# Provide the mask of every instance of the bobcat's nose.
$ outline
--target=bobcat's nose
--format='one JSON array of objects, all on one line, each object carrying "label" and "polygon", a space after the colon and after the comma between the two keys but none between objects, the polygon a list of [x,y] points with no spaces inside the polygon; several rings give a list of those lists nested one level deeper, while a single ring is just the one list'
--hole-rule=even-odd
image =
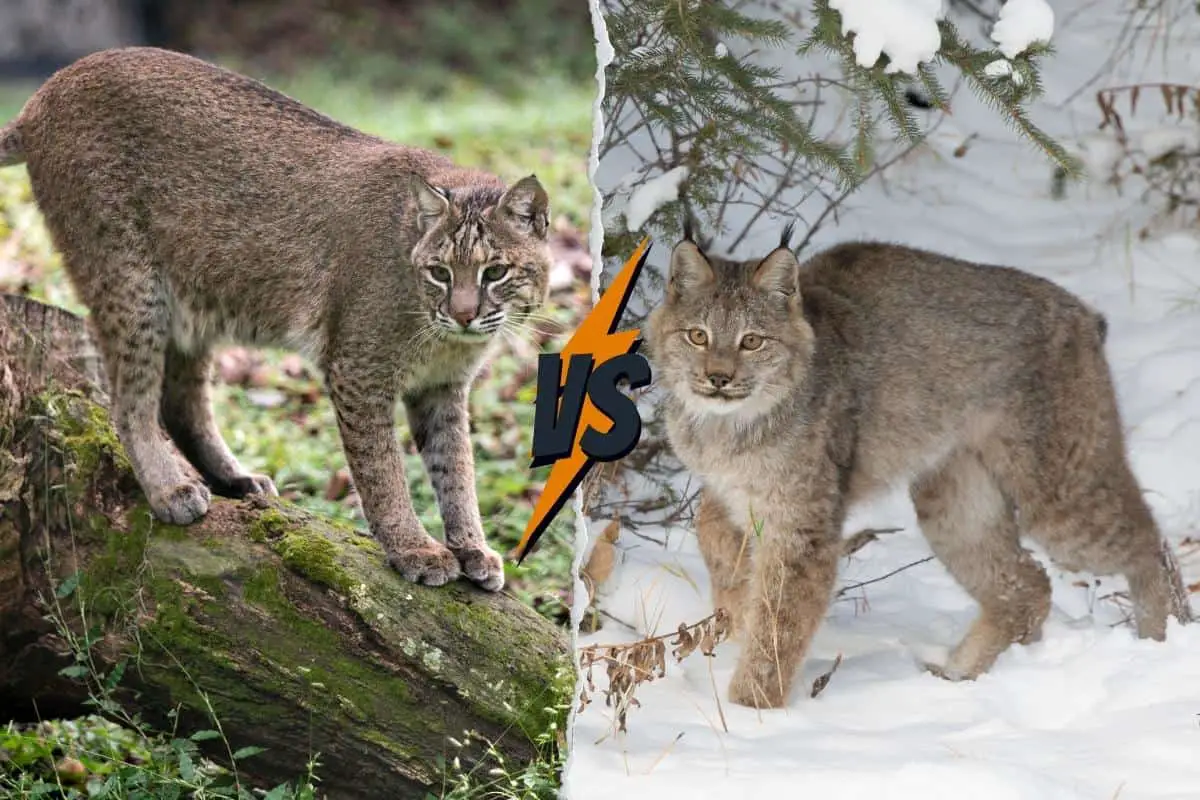
[{"label": "bobcat's nose", "polygon": [[467,328],[470,324],[477,316],[477,310],[473,308],[459,308],[453,310],[451,314],[452,318],[464,328]]},{"label": "bobcat's nose", "polygon": [[706,374],[707,379],[710,385],[715,389],[720,390],[726,387],[732,381],[732,376],[726,373],[714,372]]},{"label": "bobcat's nose", "polygon": [[465,330],[478,315],[480,300],[478,291],[472,287],[456,287],[451,295],[448,309],[450,317],[459,324]]}]

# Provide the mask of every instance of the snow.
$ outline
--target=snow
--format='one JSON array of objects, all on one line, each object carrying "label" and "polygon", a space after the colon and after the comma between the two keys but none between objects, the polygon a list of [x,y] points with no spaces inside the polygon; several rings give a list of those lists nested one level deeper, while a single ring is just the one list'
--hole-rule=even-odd
[{"label": "snow", "polygon": [[722,42],[718,42],[714,49],[715,58],[725,58],[728,54],[728,47]]},{"label": "snow", "polygon": [[656,211],[664,205],[678,198],[679,188],[690,172],[686,166],[677,166],[654,178],[644,182],[635,188],[630,196],[626,210],[626,226],[628,231],[639,231]]},{"label": "snow", "polygon": [[[945,800],[1160,800],[1200,796],[1200,626],[1172,626],[1164,643],[1136,640],[1109,594],[1124,588],[1123,580],[1064,573],[1051,566],[1055,605],[1040,642],[1007,650],[988,674],[973,682],[949,683],[923,672],[919,662],[942,660],[972,621],[977,608],[934,559],[835,601],[811,649],[787,709],[758,712],[729,704],[725,692],[739,651],[735,642],[722,643],[711,660],[695,654],[640,691],[625,734],[618,735],[601,696],[575,718],[563,796],[571,800],[738,796]],[[964,87],[954,93],[952,118],[942,117],[927,143],[847,201],[838,220],[815,233],[814,248],[863,237],[895,241],[979,261],[1017,266],[1056,281],[1104,312],[1110,323],[1107,351],[1114,373],[1134,469],[1163,531],[1180,556],[1187,582],[1200,582],[1200,550],[1184,544],[1200,530],[1200,234],[1193,223],[1161,224],[1140,236],[1160,211],[1131,178],[1119,187],[1105,182],[1122,156],[1112,128],[1100,131],[1095,89],[1147,81],[1185,81],[1200,72],[1200,20],[1194,10],[1145,34],[1123,57],[1110,58],[1128,23],[1125,0],[1062,0],[1057,7],[1056,54],[1044,62],[1045,97],[1031,110],[1032,118],[1086,160],[1093,179],[1054,199],[1050,165]],[[687,523],[668,529],[650,524],[622,532],[618,568],[600,591],[605,627],[577,644],[622,642],[700,620],[711,611],[708,578]],[[899,493],[857,510],[845,528],[901,527],[842,562],[841,585],[870,580],[930,555],[905,495]],[[1152,152],[1195,141],[1195,123],[1173,122],[1147,99],[1123,120],[1133,146]],[[608,154],[595,178],[604,187],[641,168],[637,142]],[[785,219],[762,219],[736,254],[762,253],[774,245]],[[664,270],[672,242],[659,241],[647,260],[647,272]],[[806,690],[841,655],[844,660],[815,700]],[[731,205],[729,227],[737,231],[753,210]],[[814,200],[800,208],[801,219],[815,220],[824,204]],[[1021,0],[1009,0],[1011,19],[1021,19]],[[633,497],[658,495],[636,484]],[[790,75],[814,68],[797,60]],[[590,522],[595,535],[609,520]],[[1021,38],[1049,35],[1043,27]]]},{"label": "snow", "polygon": [[1006,58],[1013,59],[1035,43],[1049,43],[1054,30],[1054,12],[1045,0],[1009,0],[1001,7],[998,19],[992,30],[992,38]]},{"label": "snow", "polygon": [[1197,129],[1195,123],[1187,124],[1177,122],[1173,125],[1156,128],[1144,131],[1138,138],[1138,148],[1149,160],[1156,160],[1175,151],[1184,150],[1194,151],[1200,148],[1200,133]]},{"label": "snow", "polygon": [[843,34],[855,33],[853,46],[858,64],[865,68],[873,67],[882,54],[886,54],[890,61],[884,72],[916,74],[919,63],[933,61],[941,44],[937,23],[944,15],[944,0],[830,0],[829,6],[841,14]]}]

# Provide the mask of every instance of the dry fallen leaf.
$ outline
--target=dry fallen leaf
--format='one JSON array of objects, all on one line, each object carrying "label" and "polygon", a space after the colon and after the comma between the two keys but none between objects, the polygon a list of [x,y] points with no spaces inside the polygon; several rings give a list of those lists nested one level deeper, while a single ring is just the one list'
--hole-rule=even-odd
[{"label": "dry fallen leaf", "polygon": [[829,670],[818,677],[813,683],[810,695],[813,698],[817,697],[827,686],[832,676],[839,667],[843,656],[839,653],[836,657]]},{"label": "dry fallen leaf", "polygon": [[609,579],[614,568],[616,560],[616,552],[615,543],[619,540],[620,530],[619,520],[613,519],[604,529],[594,545],[587,562],[580,572],[580,576],[587,588],[589,605],[594,598],[597,589]]}]

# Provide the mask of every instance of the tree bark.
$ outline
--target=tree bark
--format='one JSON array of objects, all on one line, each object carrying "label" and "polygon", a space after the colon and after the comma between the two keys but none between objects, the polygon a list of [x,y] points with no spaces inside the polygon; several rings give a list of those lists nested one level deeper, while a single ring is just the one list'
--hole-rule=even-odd
[{"label": "tree bark", "polygon": [[386,566],[376,541],[342,524],[321,520],[283,502],[215,500],[207,517],[190,527],[169,526],[153,520],[108,421],[100,365],[79,317],[24,298],[5,295],[0,303],[0,707],[48,716],[70,713],[97,691],[97,683],[60,676],[59,669],[74,662],[84,630],[93,630],[89,669],[96,677],[126,665],[115,695],[124,708],[165,726],[177,708],[180,731],[219,728],[225,738],[204,743],[215,760],[245,745],[265,746],[268,752],[237,764],[241,776],[269,786],[301,776],[311,756],[318,756],[320,791],[331,797],[422,797],[442,786],[440,759],[459,757],[467,770],[485,757],[478,739],[461,750],[448,740],[470,730],[493,742],[511,767],[535,757],[534,738],[572,690],[567,643],[558,629],[508,595],[483,593],[464,583],[433,589],[406,583]]}]

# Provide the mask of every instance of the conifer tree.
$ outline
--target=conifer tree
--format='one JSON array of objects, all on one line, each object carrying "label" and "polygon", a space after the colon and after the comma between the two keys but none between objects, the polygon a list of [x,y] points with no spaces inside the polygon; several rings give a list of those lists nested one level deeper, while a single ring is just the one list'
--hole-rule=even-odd
[{"label": "conifer tree", "polygon": [[[601,161],[623,149],[620,162],[636,161],[622,185],[601,185],[606,208],[606,257],[626,255],[644,232],[676,237],[685,213],[705,219],[710,230],[722,228],[722,215],[734,204],[751,204],[755,216],[788,216],[787,197],[818,192],[834,201],[853,190],[882,163],[874,148],[882,125],[889,125],[905,142],[918,143],[924,133],[913,105],[947,109],[947,93],[933,67],[948,64],[991,107],[1065,175],[1077,172],[1075,161],[1030,119],[1025,108],[1041,91],[1038,64],[1051,50],[1042,42],[1009,59],[985,36],[975,45],[955,22],[991,22],[1000,3],[987,0],[954,0],[938,26],[941,43],[934,61],[921,63],[914,74],[891,70],[886,53],[872,66],[862,66],[856,58],[852,34],[844,36],[842,16],[827,0],[740,0],[600,0],[614,57],[607,71],[603,104],[605,134],[598,148]],[[682,167],[687,172],[678,199],[664,204],[648,219],[622,212],[621,197],[640,182]],[[771,61],[824,53],[821,72],[791,79]],[[831,121],[831,109],[850,111]],[[744,231],[725,244],[736,246]]]}]

